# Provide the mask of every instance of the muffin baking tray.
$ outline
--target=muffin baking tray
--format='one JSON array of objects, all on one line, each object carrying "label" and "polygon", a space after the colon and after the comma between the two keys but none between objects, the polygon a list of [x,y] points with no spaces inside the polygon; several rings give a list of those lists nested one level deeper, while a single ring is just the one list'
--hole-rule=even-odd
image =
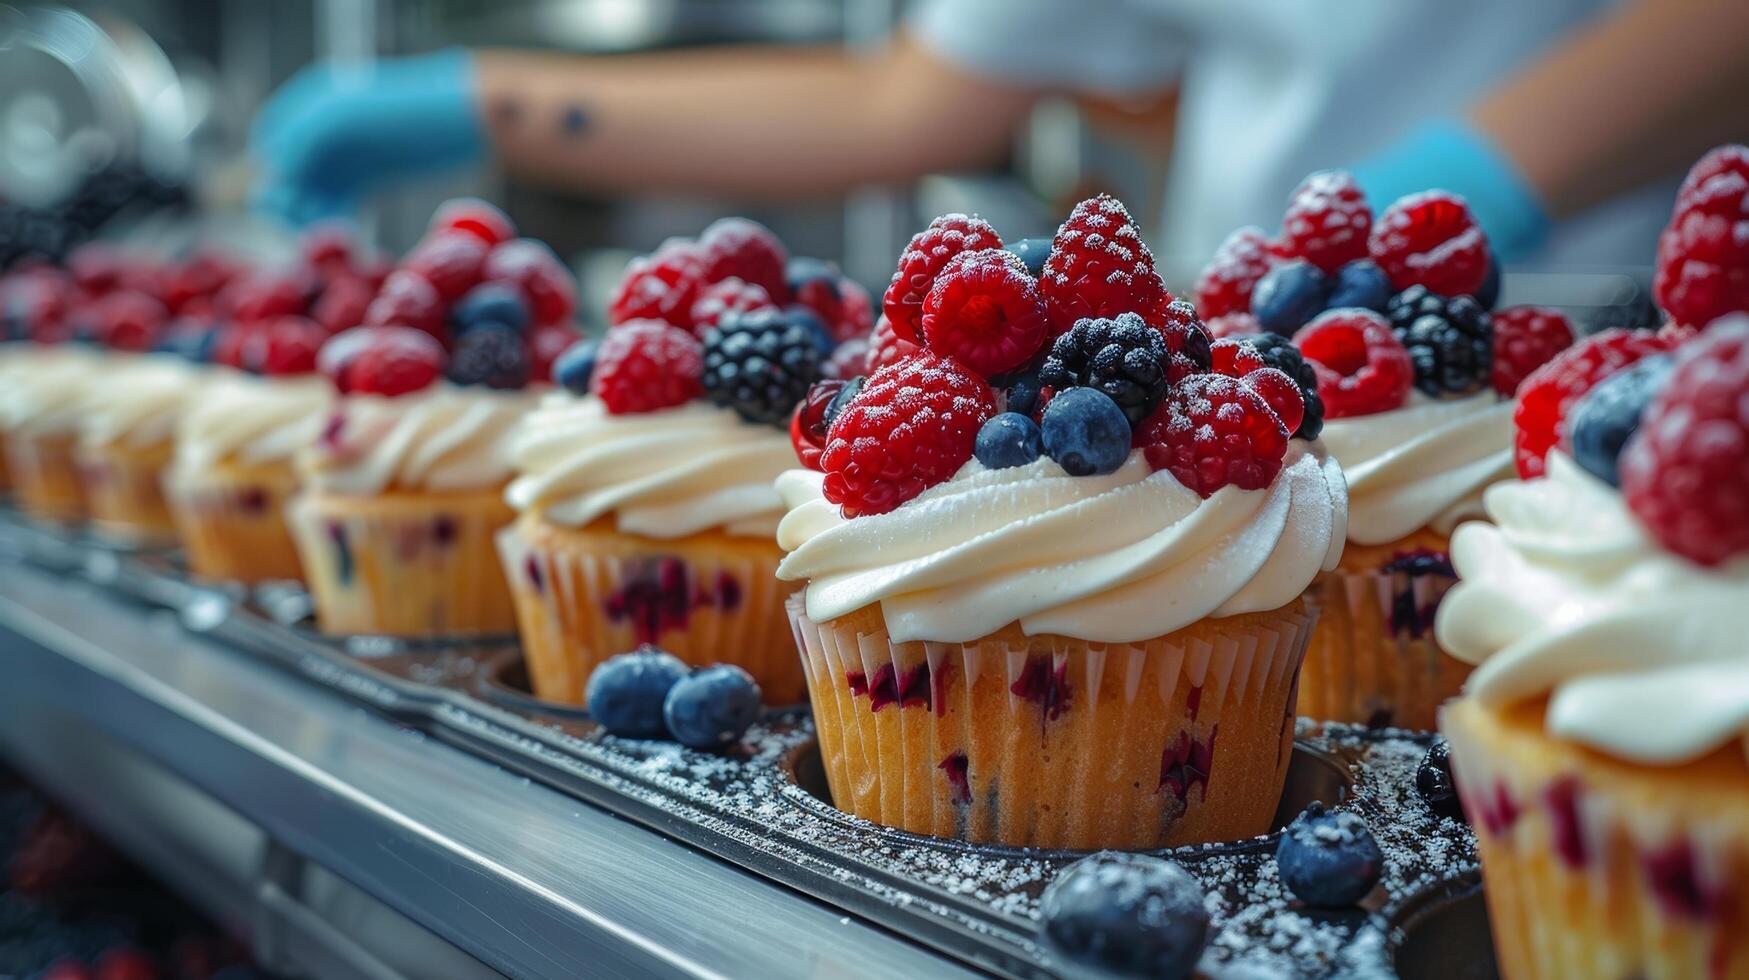
[{"label": "muffin baking tray", "polygon": [[[449,743],[812,896],[981,969],[1010,976],[1054,976],[1058,969],[1035,937],[1038,894],[1078,854],[975,845],[891,831],[832,807],[806,706],[770,711],[734,751],[719,756],[671,745],[602,736],[581,709],[539,701],[530,694],[513,637],[411,643],[378,637],[325,638],[308,628],[308,599],[292,586],[244,591],[194,583],[182,575],[174,553],[114,548],[74,532],[45,528],[8,514],[0,516],[0,549],[39,566],[83,577],[138,602],[176,610],[186,626]],[[1329,913],[1300,909],[1281,890],[1272,858],[1276,835],[1167,852],[1200,879],[1209,895],[1214,925],[1202,968],[1210,976],[1375,976],[1487,978],[1494,975],[1477,879],[1474,836],[1458,821],[1433,815],[1414,792],[1414,773],[1431,735],[1309,723],[1301,720],[1277,827],[1314,799],[1366,816],[1386,855],[1385,879],[1359,910]]]}]

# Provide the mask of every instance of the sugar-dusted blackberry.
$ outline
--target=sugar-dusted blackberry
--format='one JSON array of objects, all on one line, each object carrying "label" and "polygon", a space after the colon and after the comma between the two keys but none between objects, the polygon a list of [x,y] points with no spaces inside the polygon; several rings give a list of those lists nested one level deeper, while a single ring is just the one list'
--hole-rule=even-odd
[{"label": "sugar-dusted blackberry", "polygon": [[823,356],[815,317],[785,310],[765,309],[725,314],[718,326],[705,333],[703,387],[712,403],[731,408],[746,419],[779,427],[786,426],[797,403],[804,398],[810,385],[823,377]]},{"label": "sugar-dusted blackberry", "polygon": [[1256,350],[1267,366],[1281,371],[1294,381],[1301,391],[1305,403],[1304,416],[1298,428],[1292,433],[1293,437],[1308,440],[1316,439],[1321,433],[1324,422],[1324,406],[1318,392],[1316,371],[1305,360],[1289,338],[1270,333],[1239,338]]},{"label": "sugar-dusted blackberry", "polygon": [[1492,320],[1486,310],[1470,295],[1443,296],[1416,284],[1392,297],[1386,311],[1395,332],[1408,350],[1415,369],[1415,388],[1434,398],[1473,394],[1491,385],[1493,353]]},{"label": "sugar-dusted blackberry", "polygon": [[1108,395],[1123,411],[1133,427],[1150,414],[1166,395],[1168,351],[1164,336],[1135,313],[1123,313],[1113,318],[1085,318],[1077,321],[1071,329],[1054,341],[1038,374],[1040,384],[1060,391],[1079,386],[1094,388]]}]

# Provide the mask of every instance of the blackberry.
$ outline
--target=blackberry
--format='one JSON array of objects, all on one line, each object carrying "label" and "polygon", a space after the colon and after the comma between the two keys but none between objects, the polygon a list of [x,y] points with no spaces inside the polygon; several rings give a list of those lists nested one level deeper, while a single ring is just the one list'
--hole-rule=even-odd
[{"label": "blackberry", "polygon": [[1305,440],[1315,440],[1321,433],[1324,422],[1324,404],[1318,393],[1316,371],[1308,364],[1289,338],[1274,333],[1264,333],[1259,335],[1243,337],[1243,341],[1253,347],[1268,366],[1280,370],[1291,378],[1300,389],[1305,405],[1304,415],[1300,425],[1292,435]]},{"label": "blackberry", "polygon": [[515,328],[502,324],[487,322],[477,326],[458,337],[446,371],[450,381],[463,385],[482,385],[496,389],[518,389],[526,385],[529,375],[529,363],[522,335]]},{"label": "blackberry", "polygon": [[1166,395],[1169,352],[1163,335],[1134,313],[1123,313],[1114,318],[1085,318],[1077,321],[1070,330],[1055,340],[1039,371],[1039,383],[1061,391],[1080,386],[1097,389],[1114,400],[1133,427],[1150,414]]},{"label": "blackberry", "polygon": [[708,397],[713,403],[732,409],[748,420],[785,428],[796,405],[805,397],[810,386],[823,377],[823,356],[818,319],[806,311],[761,310],[726,313],[718,325],[705,335],[703,383]]},{"label": "blackberry", "polygon": [[1397,335],[1409,351],[1415,374],[1415,388],[1433,398],[1472,394],[1491,385],[1493,346],[1491,315],[1471,296],[1445,297],[1419,285],[1414,285],[1390,299],[1386,312]]},{"label": "blackberry", "polygon": [[1448,816],[1461,821],[1465,819],[1451,771],[1448,744],[1442,738],[1431,747],[1417,768],[1416,785],[1419,794],[1433,812],[1442,816]]}]

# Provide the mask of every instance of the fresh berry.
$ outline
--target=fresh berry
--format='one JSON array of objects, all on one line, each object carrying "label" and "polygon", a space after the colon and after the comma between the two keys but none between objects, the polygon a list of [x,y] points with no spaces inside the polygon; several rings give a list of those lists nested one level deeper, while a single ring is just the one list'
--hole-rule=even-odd
[{"label": "fresh berry", "polygon": [[726,314],[743,313],[757,310],[778,309],[763,287],[745,282],[739,278],[731,277],[701,288],[693,302],[687,321],[693,331],[702,338],[708,330],[717,326]]},{"label": "fresh berry", "polygon": [[321,272],[326,276],[349,269],[352,264],[354,231],[346,222],[330,221],[308,226],[299,237],[299,253],[304,264]]},{"label": "fresh berry", "polygon": [[1659,238],[1654,286],[1656,301],[1674,320],[1702,327],[1729,312],[1749,310],[1749,149],[1739,146],[1723,146],[1712,151],[1694,166],[1683,186],[1670,222]]},{"label": "fresh berry", "polygon": [[234,322],[253,322],[279,316],[301,314],[305,311],[309,295],[311,282],[303,276],[291,273],[258,273],[234,278],[221,289],[215,301],[221,314]]},{"label": "fresh berry", "polygon": [[574,341],[555,361],[552,368],[552,380],[574,394],[585,395],[590,391],[590,380],[594,370],[600,341],[595,339]]},{"label": "fresh berry", "polygon": [[681,679],[669,690],[663,706],[663,717],[668,730],[675,740],[688,747],[704,750],[720,750],[738,742],[759,715],[762,693],[758,684],[746,670],[734,665],[721,664],[705,668]]},{"label": "fresh berry", "polygon": [[1391,299],[1387,313],[1399,338],[1408,350],[1415,370],[1415,387],[1432,398],[1470,395],[1491,385],[1494,338],[1489,314],[1470,296],[1441,297],[1422,286],[1412,286]]},{"label": "fresh berry", "polygon": [[1101,475],[1113,472],[1127,460],[1132,440],[1132,427],[1123,410],[1101,390],[1085,387],[1072,387],[1058,393],[1044,409],[1039,427],[1044,451],[1071,476]]},{"label": "fresh berry", "polygon": [[1355,905],[1375,887],[1384,868],[1382,852],[1362,817],[1347,811],[1325,811],[1322,804],[1314,802],[1285,829],[1276,850],[1276,865],[1283,885],[1306,905],[1315,908],[1336,909]]},{"label": "fresh berry", "polygon": [[1084,319],[1054,341],[1038,372],[1039,383],[1062,391],[1079,385],[1101,391],[1118,406],[1132,425],[1147,417],[1166,395],[1168,352],[1165,337],[1135,313],[1124,313],[1113,319],[1096,318]]},{"label": "fresh berry", "polygon": [[1211,345],[1211,371],[1235,378],[1241,378],[1253,371],[1260,370],[1268,366],[1257,348],[1243,339],[1230,338],[1216,341]]},{"label": "fresh berry", "polygon": [[225,332],[209,321],[189,318],[178,318],[169,325],[154,350],[158,352],[174,355],[196,363],[208,363],[213,361],[221,334]]},{"label": "fresh berry", "polygon": [[316,371],[318,354],[329,335],[318,324],[304,317],[286,316],[267,321],[249,324],[237,324],[223,331],[216,343],[214,357],[217,362],[251,373],[273,376],[306,374]]},{"label": "fresh berry", "polygon": [[704,394],[702,379],[704,364],[703,344],[687,330],[660,321],[641,320],[620,324],[609,330],[600,344],[591,381],[592,392],[602,400],[611,414],[649,412],[681,405]]},{"label": "fresh berry", "polygon": [[520,389],[528,382],[529,372],[528,356],[521,333],[510,326],[482,321],[457,338],[447,369],[447,375],[452,382],[462,385],[479,385],[502,390]]},{"label": "fresh berry", "polygon": [[1698,198],[1715,178],[1733,174],[1749,179],[1749,146],[1738,144],[1725,144],[1713,148],[1692,166],[1678,190],[1676,210],[1684,210]]},{"label": "fresh berry", "polygon": [[1207,320],[1239,313],[1250,313],[1255,286],[1278,260],[1268,249],[1268,238],[1262,230],[1248,225],[1232,232],[1217,250],[1198,278],[1195,290],[1197,311]]},{"label": "fresh berry", "polygon": [[1018,240],[1005,245],[1005,249],[1019,257],[1030,275],[1036,280],[1041,277],[1052,246],[1052,239],[1048,237],[1041,237]]},{"label": "fresh berry", "polygon": [[662,243],[654,252],[631,260],[609,305],[608,323],[616,324],[637,320],[656,319],[691,329],[692,311],[703,286],[703,257],[696,243],[683,238],[670,238]]},{"label": "fresh berry", "polygon": [[428,280],[446,303],[455,301],[481,281],[489,246],[478,237],[464,232],[451,231],[428,237],[416,245],[405,261],[404,267]]},{"label": "fresh berry", "polygon": [[86,295],[99,296],[119,287],[127,264],[126,259],[113,248],[102,243],[95,242],[81,246],[70,254],[67,264],[68,270],[79,287]]},{"label": "fresh berry", "polygon": [[1257,283],[1253,293],[1251,311],[1262,328],[1267,331],[1288,335],[1303,326],[1325,309],[1330,292],[1330,279],[1315,266],[1305,260],[1293,260],[1275,266]]},{"label": "fresh berry", "polygon": [[1341,309],[1325,312],[1294,334],[1293,341],[1305,360],[1311,364],[1319,382],[1317,390],[1328,419],[1372,414],[1403,407],[1414,378],[1414,368],[1408,352],[1384,318],[1367,310]]},{"label": "fresh berry", "polygon": [[1666,322],[1656,330],[1656,335],[1672,349],[1694,338],[1702,332],[1701,328],[1693,325],[1680,323],[1672,320]]},{"label": "fresh berry", "polygon": [[1039,405],[1041,386],[1037,371],[1025,371],[1008,378],[1004,392],[1003,405],[1005,411],[1018,413],[1030,417],[1034,416]]},{"label": "fresh berry", "polygon": [[311,310],[310,317],[331,335],[362,324],[376,291],[367,281],[356,277],[346,276],[333,279],[328,282]]},{"label": "fresh berry", "polygon": [[1330,293],[1326,301],[1328,308],[1361,308],[1384,312],[1393,292],[1389,279],[1376,263],[1369,259],[1360,259],[1341,266],[1334,274]]},{"label": "fresh berry", "polygon": [[748,420],[782,427],[811,385],[822,379],[823,360],[818,323],[807,310],[785,311],[770,309],[725,316],[719,326],[706,333],[703,342],[704,359],[703,382],[705,392],[713,403],[730,408]]},{"label": "fresh berry", "polygon": [[1490,251],[1487,271],[1482,283],[1472,295],[1484,310],[1492,311],[1497,305],[1500,294],[1502,273],[1498,257]]},{"label": "fresh berry", "polygon": [[1366,256],[1368,236],[1372,222],[1372,213],[1364,194],[1351,175],[1344,171],[1321,171],[1308,176],[1294,192],[1283,218],[1282,244],[1288,253],[1311,263],[1325,273],[1333,273],[1346,264]]},{"label": "fresh berry", "polygon": [[795,303],[808,307],[818,315],[836,341],[842,342],[857,338],[866,338],[872,327],[873,320],[872,303],[868,292],[859,284],[845,277],[834,265],[817,259],[798,258],[790,260],[786,272],[789,289]]},{"label": "fresh berry", "polygon": [[867,358],[863,373],[872,374],[877,370],[915,353],[920,349],[915,343],[898,336],[889,319],[884,316],[877,321],[871,334]]},{"label": "fresh berry", "polygon": [[1290,435],[1297,433],[1305,417],[1305,401],[1301,390],[1294,380],[1285,373],[1277,369],[1265,367],[1248,372],[1240,378],[1245,385],[1262,397]]},{"label": "fresh berry", "polygon": [[1395,290],[1401,291],[1418,284],[1444,296],[1473,295],[1484,283],[1491,257],[1488,242],[1463,198],[1445,191],[1428,191],[1400,198],[1382,214],[1372,228],[1369,246],[1370,257],[1387,273]]},{"label": "fresh berry", "polygon": [[450,317],[458,331],[465,331],[473,326],[490,323],[505,326],[519,332],[526,330],[530,320],[529,307],[520,290],[507,282],[486,282],[470,289],[451,310]]},{"label": "fresh berry", "polygon": [[1624,446],[1638,427],[1648,405],[1666,383],[1672,370],[1672,357],[1659,354],[1646,357],[1599,382],[1573,405],[1566,427],[1566,442],[1575,461],[1583,468],[1613,486],[1619,486],[1618,461]]},{"label": "fresh berry", "polygon": [[828,378],[847,379],[861,374],[867,369],[870,347],[870,339],[865,337],[847,339],[836,346],[822,368],[823,375]]},{"label": "fresh berry", "polygon": [[515,237],[515,226],[504,212],[488,202],[475,198],[458,198],[450,200],[439,206],[429,224],[429,233],[439,233],[452,230],[465,232],[479,238],[489,246],[499,245]]},{"label": "fresh berry", "polygon": [[[835,405],[841,409],[842,395],[853,386],[845,381],[827,379],[814,383],[792,413],[790,421],[790,433],[792,445],[802,466],[807,469],[820,471],[819,458],[824,449]],[[860,389],[861,379],[857,378],[853,388]]]},{"label": "fresh berry", "polygon": [[585,702],[591,718],[610,734],[620,737],[647,739],[665,737],[668,733],[663,713],[665,701],[673,687],[691,672],[686,664],[672,654],[646,645],[635,651],[612,656],[596,668],[589,676],[585,692]]},{"label": "fresh berry", "polygon": [[1113,317],[1126,312],[1136,312],[1147,318],[1161,310],[1172,300],[1154,267],[1154,259],[1139,235],[1139,229],[1121,202],[1105,194],[1078,203],[1056,234],[1039,284],[1054,334],[1067,333],[1080,319]]},{"label": "fresh berry", "polygon": [[534,325],[541,326],[571,321],[576,309],[576,282],[570,270],[544,242],[520,237],[495,246],[488,255],[483,274],[484,280],[514,283],[520,288],[528,304]]},{"label": "fresh berry", "polygon": [[1289,432],[1261,396],[1236,379],[1214,374],[1192,376],[1174,387],[1169,397],[1140,427],[1136,438],[1153,470],[1169,470],[1180,483],[1205,498],[1227,485],[1249,490],[1266,488],[1280,470],[1286,452]]},{"label": "fresh berry", "polygon": [[923,350],[871,373],[861,391],[832,423],[821,462],[825,475],[822,494],[848,517],[888,512],[953,475],[972,455],[978,430],[996,411],[996,400],[988,384],[964,366],[939,353]]},{"label": "fresh berry", "polygon": [[553,381],[552,373],[554,364],[560,356],[580,339],[580,331],[568,322],[535,326],[525,333],[525,345],[527,350],[529,379],[530,384],[543,384]]},{"label": "fresh berry", "polygon": [[1002,248],[960,252],[940,271],[920,310],[919,337],[926,347],[941,352],[988,376],[1011,370],[1028,362],[1044,342],[1048,328],[1044,307],[1035,283],[1018,257]]},{"label": "fresh berry", "polygon": [[1192,374],[1206,372],[1210,367],[1210,335],[1193,305],[1183,299],[1174,299],[1147,321],[1163,335],[1170,355],[1167,372],[1168,382],[1175,383]]},{"label": "fresh berry", "polygon": [[866,377],[858,375],[846,380],[826,407],[822,420],[827,430],[836,419],[861,391],[866,382]]},{"label": "fresh berry", "polygon": [[1211,919],[1198,881],[1176,863],[1146,854],[1103,852],[1074,863],[1045,889],[1040,902],[1043,938],[1055,955],[1088,968],[1102,977],[1144,977],[1185,980],[1193,975],[1206,943]]},{"label": "fresh berry", "polygon": [[1509,397],[1515,394],[1526,377],[1573,343],[1574,333],[1566,316],[1551,307],[1516,306],[1493,313],[1493,361],[1491,381],[1496,393]]},{"label": "fresh berry", "polygon": [[1621,485],[1625,501],[1655,539],[1671,551],[1705,566],[1715,566],[1749,553],[1749,316],[1735,315],[1714,322],[1704,334],[1677,350],[1668,381],[1653,399],[1636,434],[1629,441],[1620,459]]},{"label": "fresh berry", "polygon": [[202,250],[175,266],[165,277],[160,298],[173,312],[180,313],[185,305],[194,300],[212,297],[233,277],[240,271],[235,261],[222,252]]},{"label": "fresh berry", "polygon": [[914,236],[900,256],[897,269],[884,293],[882,303],[883,311],[894,335],[905,342],[918,343],[922,305],[933,288],[936,277],[954,256],[962,252],[1002,247],[1002,241],[994,229],[981,218],[955,213],[938,217],[923,231]]},{"label": "fresh berry", "polygon": [[1039,425],[1026,415],[1008,411],[993,416],[980,429],[974,446],[974,457],[988,469],[1000,469],[1024,465],[1035,461],[1043,452],[1042,432]]},{"label": "fresh berry", "polygon": [[1603,379],[1649,355],[1666,352],[1665,343],[1650,332],[1611,329],[1582,339],[1527,376],[1519,387],[1514,414],[1514,458],[1520,479],[1530,479],[1544,475],[1546,454],[1562,440],[1568,413],[1581,397]]},{"label": "fresh berry", "polygon": [[1431,746],[1416,770],[1416,787],[1419,794],[1434,813],[1461,821],[1465,820],[1450,764],[1448,743],[1442,739]]},{"label": "fresh berry", "polygon": [[428,334],[410,327],[377,326],[354,328],[330,338],[318,353],[317,369],[343,394],[398,396],[422,390],[442,378],[446,357],[444,349]]},{"label": "fresh berry", "polygon": [[168,319],[168,312],[160,301],[153,296],[133,289],[117,289],[96,300],[91,310],[96,332],[95,341],[114,350],[137,352],[149,351],[158,343]]},{"label": "fresh berry", "polygon": [[786,278],[787,253],[781,241],[766,227],[752,220],[740,217],[727,217],[713,222],[699,235],[698,246],[702,263],[702,282],[710,283],[733,277],[761,286],[778,304],[788,304],[791,298]]},{"label": "fresh berry", "polygon": [[432,284],[421,276],[408,270],[403,269],[392,272],[366,310],[364,324],[368,326],[404,326],[422,331],[441,341],[447,340],[444,318],[445,311],[442,299]]},{"label": "fresh berry", "polygon": [[1258,335],[1265,332],[1255,316],[1246,311],[1233,313],[1215,317],[1206,321],[1205,328],[1212,340]]},{"label": "fresh berry", "polygon": [[[1243,338],[1244,343],[1260,356],[1265,367],[1280,371],[1294,382],[1299,389],[1301,418],[1297,428],[1291,427],[1293,437],[1309,440],[1315,439],[1321,434],[1325,410],[1318,392],[1318,375],[1290,339],[1274,334],[1266,333]],[[1275,400],[1266,398],[1275,407]]]}]

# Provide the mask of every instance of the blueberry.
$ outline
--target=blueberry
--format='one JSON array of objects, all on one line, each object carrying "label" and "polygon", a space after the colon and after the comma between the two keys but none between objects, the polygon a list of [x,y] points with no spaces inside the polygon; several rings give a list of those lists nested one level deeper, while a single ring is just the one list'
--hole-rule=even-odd
[{"label": "blueberry", "polygon": [[1042,440],[1046,453],[1071,475],[1080,476],[1112,473],[1120,467],[1128,456],[1132,437],[1130,424],[1122,409],[1106,394],[1094,388],[1074,387],[1058,393],[1045,409],[1042,421]]},{"label": "blueberry", "polygon": [[715,665],[684,678],[669,691],[663,707],[663,714],[668,730],[676,741],[693,748],[711,750],[723,748],[739,740],[759,714],[762,692],[752,676],[740,667],[729,665]]},{"label": "blueberry", "polygon": [[1041,898],[1043,939],[1056,956],[1112,976],[1183,978],[1191,976],[1206,944],[1210,920],[1200,884],[1178,864],[1145,854],[1103,852],[1076,862],[1047,887]]},{"label": "blueberry", "polygon": [[568,347],[553,363],[552,372],[553,378],[559,385],[580,396],[588,393],[600,343],[597,339],[578,340]]},{"label": "blueberry", "polygon": [[491,321],[480,321],[456,338],[446,374],[452,382],[462,385],[482,385],[497,389],[519,389],[527,382],[529,370],[527,351],[522,333],[512,326]]},{"label": "blueberry", "polygon": [[1330,289],[1329,279],[1315,266],[1303,260],[1295,260],[1274,267],[1258,281],[1252,296],[1252,312],[1263,329],[1289,336],[1325,309]]},{"label": "blueberry", "polygon": [[1363,308],[1382,313],[1393,293],[1389,279],[1380,267],[1370,259],[1361,259],[1345,264],[1337,270],[1326,304],[1328,308]]},{"label": "blueberry", "polygon": [[611,735],[633,738],[662,738],[668,733],[664,718],[664,704],[673,687],[688,675],[688,666],[673,655],[653,647],[643,647],[636,651],[613,656],[594,670],[586,684],[586,703],[591,716]]},{"label": "blueberry", "polygon": [[1672,357],[1660,354],[1645,358],[1600,382],[1581,398],[1571,413],[1568,424],[1574,460],[1584,469],[1613,486],[1619,486],[1618,459],[1625,444],[1637,429],[1647,405],[1664,386],[1672,370]]},{"label": "blueberry", "polygon": [[507,284],[498,282],[488,282],[474,287],[459,300],[451,312],[451,318],[460,332],[482,323],[499,323],[521,332],[528,327],[530,318],[528,306],[519,289]]},{"label": "blueberry", "polygon": [[1416,775],[1416,786],[1419,794],[1435,813],[1461,820],[1465,819],[1450,768],[1448,743],[1443,738],[1432,746],[1418,767]]},{"label": "blueberry", "polygon": [[822,424],[828,429],[837,417],[861,391],[867,379],[862,375],[856,375],[845,382],[827,406],[822,416]]},{"label": "blueberry", "polygon": [[1006,390],[1006,410],[1024,415],[1031,416],[1035,413],[1040,393],[1040,382],[1036,371],[1028,371],[1020,374],[1009,380]]},{"label": "blueberry", "polygon": [[1361,816],[1345,811],[1326,811],[1321,803],[1313,803],[1284,830],[1276,852],[1276,862],[1283,885],[1309,907],[1334,909],[1354,905],[1375,887],[1383,868],[1382,852]]},{"label": "blueberry", "polygon": [[1035,278],[1040,276],[1051,249],[1053,240],[1049,237],[1021,239],[1005,246],[1006,250],[1020,257],[1028,270]]},{"label": "blueberry", "polygon": [[1004,412],[986,421],[977,434],[974,453],[979,462],[991,469],[1000,469],[1024,465],[1035,461],[1042,453],[1042,436],[1040,428],[1029,416],[1013,412]]},{"label": "blueberry", "polygon": [[1501,279],[1502,271],[1497,257],[1490,253],[1489,262],[1483,283],[1474,294],[1474,299],[1485,310],[1493,310],[1498,302],[1501,286]]},{"label": "blueberry", "polygon": [[830,263],[820,259],[805,257],[796,257],[790,259],[786,266],[785,277],[792,294],[799,294],[807,287],[822,283],[826,284],[831,291],[836,295],[841,276],[838,270]]},{"label": "blueberry", "polygon": [[216,326],[206,325],[174,326],[154,348],[155,352],[171,354],[196,363],[210,363],[221,331]]}]

